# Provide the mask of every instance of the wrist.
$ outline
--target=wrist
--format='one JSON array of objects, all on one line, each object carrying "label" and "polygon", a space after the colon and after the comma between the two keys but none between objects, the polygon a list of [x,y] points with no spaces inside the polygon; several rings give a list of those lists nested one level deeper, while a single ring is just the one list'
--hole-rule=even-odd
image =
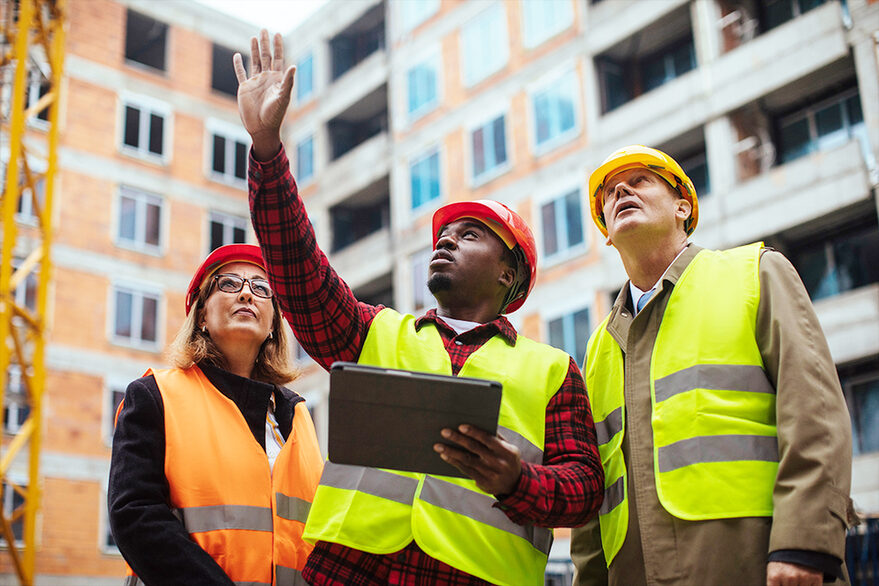
[{"label": "wrist", "polygon": [[279,131],[251,135],[252,141],[252,149],[254,158],[260,162],[265,162],[270,160],[277,155],[281,148],[281,141]]}]

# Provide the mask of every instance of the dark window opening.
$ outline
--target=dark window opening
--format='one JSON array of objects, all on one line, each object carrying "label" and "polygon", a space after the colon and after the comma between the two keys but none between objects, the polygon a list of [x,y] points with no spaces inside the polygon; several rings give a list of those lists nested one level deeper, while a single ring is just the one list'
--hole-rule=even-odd
[{"label": "dark window opening", "polygon": [[134,61],[162,71],[166,70],[166,52],[168,25],[142,14],[128,10],[126,28],[125,55],[127,60]]},{"label": "dark window opening", "polygon": [[335,252],[343,249],[372,234],[390,226],[390,200],[387,179],[383,179],[381,182],[331,208],[330,212],[332,225],[332,251]]},{"label": "dark window opening", "polygon": [[355,23],[329,41],[332,58],[332,79],[335,80],[364,60],[373,53],[385,48],[385,40],[384,3],[380,3],[368,11],[354,22]]},{"label": "dark window opening", "polygon": [[758,11],[761,31],[768,31],[805,13],[812,9],[824,4],[827,0],[764,0],[758,3]]},{"label": "dark window opening", "polygon": [[231,96],[237,96],[238,82],[233,67],[232,60],[233,56],[236,51],[213,43],[212,48],[212,69],[211,86],[213,89]]},{"label": "dark window opening", "polygon": [[331,148],[331,160],[337,159],[364,142],[377,135],[388,130],[389,124],[387,101],[387,86],[382,86],[328,122]]}]

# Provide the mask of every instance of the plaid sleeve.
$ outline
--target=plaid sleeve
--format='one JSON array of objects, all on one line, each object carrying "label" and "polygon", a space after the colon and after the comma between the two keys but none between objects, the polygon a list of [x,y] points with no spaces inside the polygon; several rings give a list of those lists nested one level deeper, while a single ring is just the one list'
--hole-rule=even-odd
[{"label": "plaid sleeve", "polygon": [[284,148],[271,161],[259,162],[250,153],[248,181],[251,218],[268,270],[271,283],[283,312],[298,341],[308,354],[327,370],[334,361],[357,361],[372,319],[381,308],[358,302],[349,287],[333,269],[325,255],[318,247],[314,231],[298,192]]},{"label": "plaid sleeve", "polygon": [[523,470],[516,490],[498,503],[500,507],[512,521],[521,524],[530,523],[545,527],[579,527],[596,515],[603,500],[604,486],[604,474],[598,451],[594,424],[582,375],[571,358],[567,375],[561,386],[549,403],[546,410],[544,459],[542,465],[523,463]]}]

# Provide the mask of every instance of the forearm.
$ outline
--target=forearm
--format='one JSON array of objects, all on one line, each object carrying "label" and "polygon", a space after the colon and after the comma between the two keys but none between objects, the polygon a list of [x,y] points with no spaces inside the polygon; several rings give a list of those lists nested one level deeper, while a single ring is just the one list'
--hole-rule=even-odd
[{"label": "forearm", "polygon": [[[169,490],[164,473],[164,421],[161,399],[153,379],[136,380],[129,386],[115,431],[108,489],[109,520],[116,544],[134,572],[148,585],[185,585],[232,584],[231,580],[208,554],[193,541],[182,524],[173,514],[169,506]],[[152,389],[144,381],[152,381]]]},{"label": "forearm", "polygon": [[546,527],[574,527],[581,526],[596,515],[603,499],[604,475],[597,448],[595,429],[582,378],[575,364],[571,360],[568,373],[562,386],[549,403],[546,410],[546,430],[543,462],[539,465],[523,463],[522,475],[515,491],[500,502],[509,519],[521,524],[528,523]]},{"label": "forearm", "polygon": [[359,303],[348,286],[331,267],[328,260],[317,244],[315,235],[291,174],[285,152],[281,150],[272,160],[260,163],[251,156],[249,174],[249,193],[252,222],[264,256],[272,285],[285,316],[306,352],[326,369],[338,360],[355,361],[358,357],[366,335],[369,320],[377,311],[374,307]]},{"label": "forearm", "polygon": [[807,294],[793,267],[778,252],[766,252],[761,259],[760,281],[761,295],[757,323],[757,340],[768,376],[776,389],[776,414],[779,449],[779,467],[773,494],[773,522],[770,540],[770,552],[781,550],[800,550],[828,554],[842,560],[844,553],[844,535],[850,483],[851,457],[850,421],[833,362],[819,323]]}]

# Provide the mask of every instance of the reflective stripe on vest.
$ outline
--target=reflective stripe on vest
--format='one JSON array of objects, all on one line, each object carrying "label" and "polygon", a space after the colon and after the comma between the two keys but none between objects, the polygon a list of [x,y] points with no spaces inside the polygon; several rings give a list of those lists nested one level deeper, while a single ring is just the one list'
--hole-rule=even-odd
[{"label": "reflective stripe on vest", "polygon": [[275,581],[276,586],[308,586],[308,584],[302,576],[300,570],[283,566],[276,566]]},{"label": "reflective stripe on vest", "polygon": [[[479,490],[473,480],[327,464],[306,527],[305,539],[329,541],[377,554],[397,552],[414,539],[425,553],[462,571],[499,585],[541,584],[553,533],[546,529],[514,524],[495,504],[497,499]],[[543,460],[546,405],[564,381],[570,360],[565,353],[519,336],[514,347],[497,335],[469,356],[458,375],[500,381],[503,387],[498,434],[517,447],[524,461],[539,463]],[[451,361],[434,324],[427,324],[415,331],[415,319],[384,308],[374,319],[359,359],[364,364],[451,375]]]},{"label": "reflective stripe on vest", "polygon": [[[276,574],[290,576],[290,572],[278,572],[277,567],[300,571],[313,547],[300,538],[322,467],[322,460],[310,416],[303,401],[295,404],[292,429],[275,462],[274,473],[270,468],[266,454],[256,442],[245,420],[235,404],[216,389],[196,366],[183,370],[153,371],[164,403],[166,449],[165,470],[174,511],[194,540],[212,556],[235,584],[272,584]],[[299,584],[291,578],[286,584]]]},{"label": "reflective stripe on vest", "polygon": [[[759,299],[759,258],[762,242],[727,251],[700,251],[678,280],[664,313],[651,360],[652,425],[656,463],[657,496],[665,509],[674,516],[691,520],[772,515],[772,489],[777,469],[778,451],[775,424],[775,392],[765,373],[753,333]],[[602,541],[608,566],[622,545],[628,524],[625,464],[621,449],[624,432],[623,358],[618,346],[606,329],[607,319],[590,337],[584,370],[595,416],[599,447],[606,474],[605,500],[600,512]]]}]

